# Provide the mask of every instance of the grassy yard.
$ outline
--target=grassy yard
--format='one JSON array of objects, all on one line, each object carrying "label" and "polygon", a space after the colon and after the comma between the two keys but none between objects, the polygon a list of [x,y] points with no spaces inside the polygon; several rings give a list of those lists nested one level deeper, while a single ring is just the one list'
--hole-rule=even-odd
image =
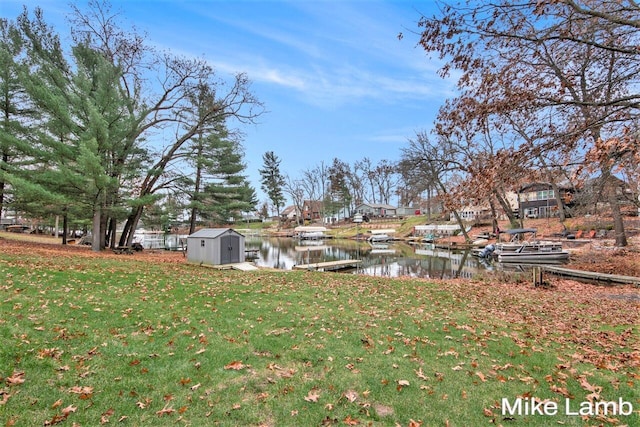
[{"label": "grassy yard", "polygon": [[[5,426],[64,425],[198,426],[211,425],[317,426],[322,425],[476,426],[485,425],[524,426],[640,425],[640,289],[628,287],[606,288],[560,281],[548,289],[533,288],[530,284],[500,284],[478,281],[441,283],[404,279],[395,280],[326,273],[262,271],[247,273],[215,270],[181,263],[158,263],[132,256],[88,256],[86,251],[52,253],[22,248],[0,241],[0,423]],[[509,401],[557,403],[557,415],[511,414],[503,410],[503,398]],[[591,402],[630,402],[633,414],[565,415]]]}]

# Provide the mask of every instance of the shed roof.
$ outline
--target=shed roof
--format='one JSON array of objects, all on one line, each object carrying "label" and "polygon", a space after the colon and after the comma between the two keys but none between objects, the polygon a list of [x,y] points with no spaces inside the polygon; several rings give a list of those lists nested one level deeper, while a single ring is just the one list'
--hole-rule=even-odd
[{"label": "shed roof", "polygon": [[200,229],[187,237],[204,238],[215,238],[229,231],[242,236],[243,235],[234,230],[230,228],[211,228],[207,229]]}]

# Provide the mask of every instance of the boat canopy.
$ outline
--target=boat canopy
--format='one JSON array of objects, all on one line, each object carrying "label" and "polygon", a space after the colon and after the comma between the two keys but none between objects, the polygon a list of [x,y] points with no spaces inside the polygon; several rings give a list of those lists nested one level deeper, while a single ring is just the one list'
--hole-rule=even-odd
[{"label": "boat canopy", "polygon": [[395,233],[395,229],[370,229],[372,230],[368,230],[368,232],[374,235],[379,234],[393,234]]}]

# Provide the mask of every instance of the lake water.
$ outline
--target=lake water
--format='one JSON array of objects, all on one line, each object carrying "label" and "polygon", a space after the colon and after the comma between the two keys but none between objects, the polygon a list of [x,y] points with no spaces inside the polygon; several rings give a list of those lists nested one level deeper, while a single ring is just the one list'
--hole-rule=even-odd
[{"label": "lake water", "polygon": [[397,277],[402,276],[426,278],[453,278],[457,277],[470,278],[492,267],[488,266],[468,252],[452,251],[436,248],[432,245],[409,245],[403,242],[392,242],[381,244],[338,239],[333,239],[314,241],[301,241],[291,238],[273,238],[248,236],[245,241],[245,250],[254,251],[257,256],[254,262],[258,266],[289,270],[295,265],[340,260],[361,259],[363,264],[349,272],[374,276]]}]

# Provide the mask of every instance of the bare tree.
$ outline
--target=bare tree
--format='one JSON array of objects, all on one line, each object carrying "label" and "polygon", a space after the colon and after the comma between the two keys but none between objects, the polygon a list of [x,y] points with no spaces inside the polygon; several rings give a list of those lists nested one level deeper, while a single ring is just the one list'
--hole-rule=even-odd
[{"label": "bare tree", "polygon": [[451,211],[460,227],[466,240],[470,240],[464,225],[457,211],[461,206],[462,200],[454,189],[459,188],[456,184],[462,172],[463,168],[456,145],[452,140],[440,136],[435,144],[430,141],[428,135],[424,132],[419,132],[414,139],[410,139],[408,147],[403,148],[401,163],[404,170],[411,169],[418,170],[420,175],[428,182],[432,183],[436,187],[445,207]]},{"label": "bare tree", "polygon": [[305,197],[305,188],[303,184],[302,180],[290,178],[287,174],[284,178],[284,184],[283,191],[290,196],[294,206],[296,218],[296,222],[300,225],[302,225],[304,220],[302,217],[302,213]]},{"label": "bare tree", "polygon": [[[528,129],[529,142],[536,142],[527,148],[532,158],[542,158],[554,152],[567,164],[578,152],[586,153],[585,162],[605,180],[613,171],[637,157],[638,150],[637,137],[628,125],[636,119],[640,98],[637,83],[640,75],[637,25],[638,7],[634,2],[556,1],[501,0],[488,4],[478,4],[470,6],[444,6],[440,16],[422,19],[421,45],[428,51],[437,52],[449,61],[441,71],[444,76],[455,68],[462,72],[459,84],[462,95],[450,104],[455,115],[448,118],[455,124],[492,120],[494,128],[507,125],[505,119],[510,112],[528,110],[532,116],[554,117],[549,128]],[[610,202],[616,231],[616,245],[627,245],[618,203],[612,198]],[[482,103],[471,102],[475,98],[484,99]]]}]

